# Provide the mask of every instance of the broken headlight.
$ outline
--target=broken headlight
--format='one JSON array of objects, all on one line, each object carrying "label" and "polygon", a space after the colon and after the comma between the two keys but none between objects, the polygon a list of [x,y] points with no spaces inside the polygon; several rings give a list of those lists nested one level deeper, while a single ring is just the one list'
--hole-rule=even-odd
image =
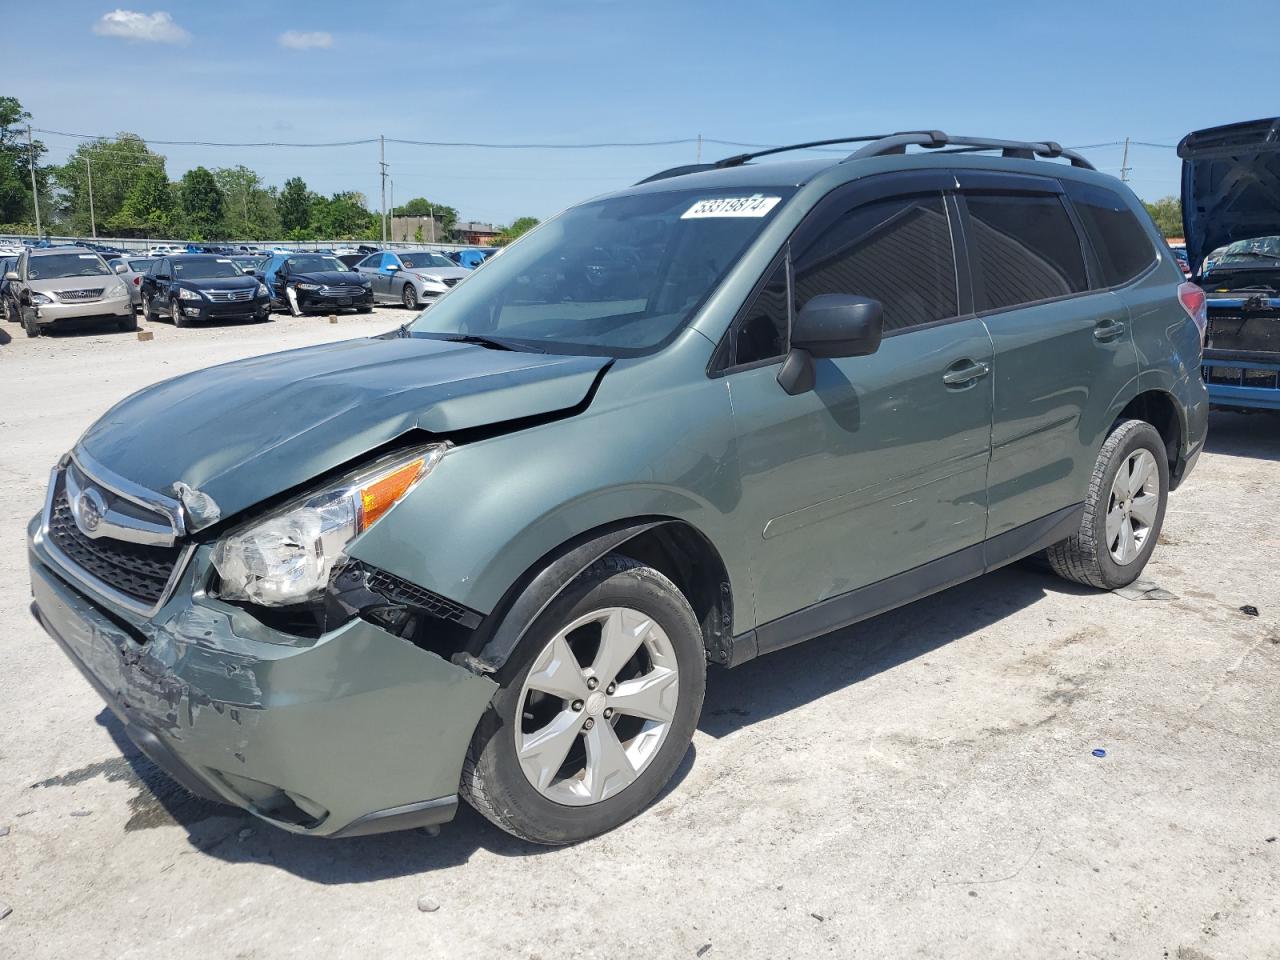
[{"label": "broken headlight", "polygon": [[434,444],[376,462],[332,485],[290,503],[270,515],[224,537],[215,547],[212,560],[221,580],[219,595],[225,599],[242,600],[265,606],[287,606],[316,599],[325,591],[330,573],[349,542],[373,524],[434,468],[448,445]]}]

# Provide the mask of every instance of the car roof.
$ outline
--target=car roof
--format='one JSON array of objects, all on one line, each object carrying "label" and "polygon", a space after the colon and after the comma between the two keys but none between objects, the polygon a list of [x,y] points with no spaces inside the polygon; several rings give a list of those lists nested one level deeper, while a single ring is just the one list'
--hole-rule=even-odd
[{"label": "car roof", "polygon": [[88,248],[70,245],[66,246],[42,248],[31,248],[28,252],[30,256],[40,257],[54,255],[66,255],[71,254],[83,256],[96,256],[101,257],[101,254]]}]

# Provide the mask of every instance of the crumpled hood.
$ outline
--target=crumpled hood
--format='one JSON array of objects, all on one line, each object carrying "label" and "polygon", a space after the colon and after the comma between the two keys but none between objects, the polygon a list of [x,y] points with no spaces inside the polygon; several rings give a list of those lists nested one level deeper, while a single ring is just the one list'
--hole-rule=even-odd
[{"label": "crumpled hood", "polygon": [[1204,129],[1188,134],[1178,144],[1178,154],[1182,161],[1182,208],[1187,252],[1193,272],[1198,272],[1205,256],[1217,248],[1233,241],[1280,234],[1280,118],[1269,118]]},{"label": "crumpled hood", "polygon": [[[258,357],[207,368],[151,386],[121,401],[86,431],[77,445],[105,468],[148,489],[172,496],[178,481],[212,498],[223,518],[307,481],[409,432],[421,430],[444,439],[459,430],[568,409],[583,401],[608,358],[549,355],[496,350],[469,344],[425,338],[395,337],[351,340]],[[207,525],[192,517],[191,529]]]}]

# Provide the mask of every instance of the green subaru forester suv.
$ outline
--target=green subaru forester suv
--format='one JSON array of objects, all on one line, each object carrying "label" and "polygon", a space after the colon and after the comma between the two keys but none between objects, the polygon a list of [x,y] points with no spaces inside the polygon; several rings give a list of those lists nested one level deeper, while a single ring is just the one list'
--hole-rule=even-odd
[{"label": "green subaru forester suv", "polygon": [[34,612],[150,759],[194,793],[240,807],[293,832],[341,837],[437,823],[453,817],[460,795],[504,830],[539,843],[569,843],[615,827],[645,809],[677,769],[700,717],[708,664],[727,668],[880,613],[1037,552],[1063,577],[1103,590],[1132,582],[1156,547],[1168,495],[1190,472],[1206,440],[1207,396],[1199,374],[1205,306],[1130,190],[1058,144],[959,138],[932,131],[828,141],[853,144],[849,157],[759,162],[751,155],[672,170],[565,211],[490,260],[409,324],[388,333],[211,367],[141,390],[106,413],[54,467],[44,508],[28,529]]}]

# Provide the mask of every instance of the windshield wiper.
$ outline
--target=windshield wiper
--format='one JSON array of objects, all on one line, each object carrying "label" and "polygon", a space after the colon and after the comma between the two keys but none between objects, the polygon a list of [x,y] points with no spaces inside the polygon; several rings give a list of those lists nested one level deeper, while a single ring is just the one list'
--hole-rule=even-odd
[{"label": "windshield wiper", "polygon": [[459,342],[478,345],[491,349],[508,351],[544,353],[547,352],[539,348],[527,345],[514,346],[508,342],[500,339],[481,335],[463,334],[433,334],[441,339],[453,342]]}]

